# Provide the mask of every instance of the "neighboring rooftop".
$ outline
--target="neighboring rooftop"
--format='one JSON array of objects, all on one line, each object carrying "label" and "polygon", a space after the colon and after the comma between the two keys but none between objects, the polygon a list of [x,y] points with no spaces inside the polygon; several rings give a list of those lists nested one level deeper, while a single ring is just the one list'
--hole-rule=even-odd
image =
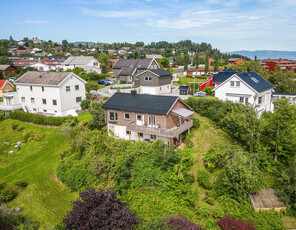
[{"label": "neighboring rooftop", "polygon": [[74,73],[66,72],[42,72],[32,71],[28,71],[14,82],[16,84],[30,84],[35,85],[33,84],[44,85],[59,85],[69,74],[73,74]]},{"label": "neighboring rooftop", "polygon": [[159,68],[160,69],[156,69],[146,70],[149,71],[155,74],[156,75],[161,76],[159,77],[164,76],[171,75],[171,72],[167,71],[163,69]]},{"label": "neighboring rooftop", "polygon": [[129,59],[119,58],[117,62],[114,64],[113,69],[119,69],[125,67],[135,68],[142,69],[147,69],[151,63],[153,59],[154,58],[149,58],[137,59],[131,58]]},{"label": "neighboring rooftop", "polygon": [[63,63],[63,64],[76,65],[85,65],[89,63],[93,58],[94,60],[94,57],[92,56],[69,56]]},{"label": "neighboring rooftop", "polygon": [[216,74],[213,75],[213,83],[221,83],[228,79],[230,77],[237,72],[231,69],[226,69],[221,71],[220,71]]},{"label": "neighboring rooftop", "polygon": [[7,68],[11,66],[12,65],[0,65],[0,70],[3,71],[7,69]]},{"label": "neighboring rooftop", "polygon": [[5,84],[7,81],[8,80],[0,80],[0,89],[2,89]]},{"label": "neighboring rooftop", "polygon": [[125,93],[120,93],[116,92],[101,108],[108,109],[121,110],[125,111],[138,112],[150,113],[155,114],[166,115],[169,111],[175,102],[179,98],[176,96],[164,96],[144,94],[138,94],[134,95]]},{"label": "neighboring rooftop", "polygon": [[286,205],[282,202],[276,194],[276,192],[274,189],[270,188],[268,189],[261,189],[258,194],[249,194],[249,198],[250,198],[252,205],[256,211],[262,210],[275,209],[275,211],[279,211],[282,209],[286,209]]}]

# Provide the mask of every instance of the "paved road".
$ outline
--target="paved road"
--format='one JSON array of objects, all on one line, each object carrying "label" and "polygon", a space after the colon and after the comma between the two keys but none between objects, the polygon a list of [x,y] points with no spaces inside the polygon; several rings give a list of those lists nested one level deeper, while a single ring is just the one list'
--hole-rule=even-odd
[{"label": "paved road", "polygon": [[126,87],[132,87],[132,84],[114,84],[116,85],[107,86],[103,87],[105,88],[99,89],[96,91],[93,90],[89,93],[94,94],[95,94],[105,97],[109,97],[112,95],[109,93],[109,89],[112,87],[116,88],[119,87],[119,88]]}]

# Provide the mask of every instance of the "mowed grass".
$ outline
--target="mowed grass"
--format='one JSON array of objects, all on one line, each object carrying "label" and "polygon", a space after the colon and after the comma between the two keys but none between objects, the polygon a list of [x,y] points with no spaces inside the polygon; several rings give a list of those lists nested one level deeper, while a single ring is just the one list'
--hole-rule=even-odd
[{"label": "mowed grass", "polygon": [[87,111],[78,115],[77,119],[79,122],[85,120],[89,120],[89,121],[93,119],[91,114]]},{"label": "mowed grass", "polygon": [[[75,193],[71,193],[67,187],[57,180],[56,173],[57,164],[59,160],[61,152],[66,141],[66,137],[61,134],[59,129],[42,127],[13,120],[8,119],[0,122],[0,160],[0,180],[10,183],[16,180],[21,180],[27,182],[28,186],[19,193],[15,199],[7,204],[12,208],[21,207],[21,214],[34,221],[39,222],[41,229],[46,229],[51,227],[60,222],[69,210],[71,210],[71,201],[76,200],[79,194]],[[23,141],[23,133],[27,130],[44,133],[43,139],[39,141],[32,141],[27,143],[18,151],[11,155],[6,154],[9,150],[13,150],[13,146],[4,145],[3,142],[11,142]],[[13,129],[11,124],[18,124],[17,128]]]},{"label": "mowed grass", "polygon": [[175,82],[175,84],[182,85],[188,85],[189,82],[193,83],[194,81],[196,84],[200,82],[204,82],[207,80],[205,79],[201,79],[197,77],[195,77],[195,81],[193,77],[192,78],[188,77],[176,76],[179,78],[179,82]]}]

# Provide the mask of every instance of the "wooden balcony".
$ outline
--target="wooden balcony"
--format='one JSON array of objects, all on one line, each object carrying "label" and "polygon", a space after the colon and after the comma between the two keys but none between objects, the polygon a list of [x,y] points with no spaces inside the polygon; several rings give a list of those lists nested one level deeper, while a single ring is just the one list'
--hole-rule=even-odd
[{"label": "wooden balcony", "polygon": [[189,129],[193,126],[193,120],[190,120],[185,123],[181,124],[178,128],[177,126],[173,128],[169,129],[152,127],[136,125],[136,121],[128,123],[126,128],[128,132],[129,131],[148,134],[160,136],[171,138],[178,137],[178,135]]}]

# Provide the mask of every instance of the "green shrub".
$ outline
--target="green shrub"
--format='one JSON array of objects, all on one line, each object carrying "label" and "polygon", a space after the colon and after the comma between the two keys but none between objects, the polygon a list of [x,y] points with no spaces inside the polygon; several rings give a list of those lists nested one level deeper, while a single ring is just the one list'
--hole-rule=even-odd
[{"label": "green shrub", "polygon": [[154,218],[152,219],[145,223],[147,224],[142,224],[145,225],[140,228],[142,230],[169,230],[167,223],[162,219],[160,218]]},{"label": "green shrub", "polygon": [[220,168],[226,165],[229,156],[232,156],[234,151],[236,151],[236,146],[223,146],[219,145],[221,146],[216,146],[209,149],[205,155],[204,160],[206,167],[211,171],[215,169],[216,168]]},{"label": "green shrub", "polygon": [[28,186],[28,183],[24,181],[20,180],[17,180],[13,182],[13,185],[19,187],[24,188]]},{"label": "green shrub", "polygon": [[192,118],[193,122],[193,127],[191,128],[195,129],[198,129],[200,126],[200,120],[196,118]]},{"label": "green shrub", "polygon": [[225,215],[224,212],[224,210],[220,207],[219,206],[214,209],[213,214],[212,214],[215,219],[219,219]]},{"label": "green shrub", "polygon": [[215,199],[214,198],[210,196],[206,196],[206,198],[204,199],[206,203],[207,203],[211,205],[213,205],[215,203]]},{"label": "green shrub", "polygon": [[24,131],[22,136],[23,136],[25,142],[35,141],[39,141],[43,139],[44,137],[44,133],[40,132],[42,131],[36,130],[28,129]]},{"label": "green shrub", "polygon": [[208,204],[204,203],[199,203],[197,206],[196,211],[198,218],[206,218],[210,216],[211,212],[211,208]]},{"label": "green shrub", "polygon": [[91,108],[90,107],[90,100],[84,100],[82,101],[81,102],[81,107],[83,110]]},{"label": "green shrub", "polygon": [[13,130],[19,129],[18,128],[19,126],[20,125],[15,122],[14,122],[10,124],[12,125],[11,126]]},{"label": "green shrub", "polygon": [[198,171],[197,178],[198,183],[203,187],[207,189],[211,189],[212,187],[212,185],[209,180],[210,178],[210,174],[207,170],[203,169],[202,169]]},{"label": "green shrub", "polygon": [[43,125],[58,126],[62,125],[65,121],[75,119],[72,117],[51,117],[38,114],[27,113],[22,111],[17,110],[15,111],[14,111],[9,114],[9,118],[26,122],[34,123],[36,124]]},{"label": "green shrub", "polygon": [[15,193],[10,186],[5,183],[1,183],[0,186],[0,203],[7,202],[11,200],[15,197],[16,194]]},{"label": "green shrub", "polygon": [[4,112],[5,111],[0,111],[0,121],[1,121],[5,119]]}]

